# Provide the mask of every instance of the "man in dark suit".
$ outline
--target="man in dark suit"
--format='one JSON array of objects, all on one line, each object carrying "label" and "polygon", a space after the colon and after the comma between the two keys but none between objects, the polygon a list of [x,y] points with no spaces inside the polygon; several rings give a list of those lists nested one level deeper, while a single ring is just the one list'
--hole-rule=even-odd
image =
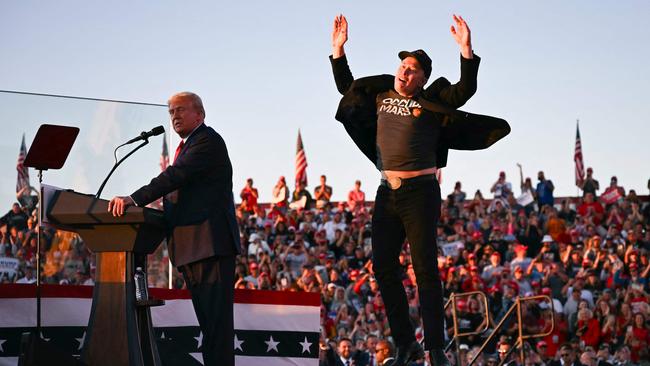
[{"label": "man in dark suit", "polygon": [[[376,366],[390,365],[394,360],[394,347],[390,341],[386,340],[380,340],[377,344],[375,349],[376,353]],[[375,366],[374,364],[369,366]]]},{"label": "man in dark suit", "polygon": [[225,143],[219,134],[204,124],[205,112],[200,97],[194,93],[184,92],[172,96],[168,102],[169,114],[175,131],[182,140],[177,149],[173,164],[149,183],[128,196],[115,197],[110,201],[108,209],[116,216],[121,216],[130,205],[142,207],[164,196],[164,211],[168,226],[168,247],[170,259],[183,275],[192,296],[192,300],[203,338],[202,351],[205,365],[234,365],[234,346],[233,313],[235,256],[240,253],[239,235],[232,192],[232,168]]},{"label": "man in dark suit", "polygon": [[323,366],[367,366],[367,361],[362,360],[363,353],[358,350],[354,350],[354,346],[351,339],[345,337],[338,340],[336,351],[328,345],[326,348],[321,348],[325,353],[325,359],[319,364]]},{"label": "man in dark suit", "polygon": [[583,366],[577,358],[574,350],[570,343],[564,343],[560,348],[560,360],[553,360],[547,365],[552,366]]}]

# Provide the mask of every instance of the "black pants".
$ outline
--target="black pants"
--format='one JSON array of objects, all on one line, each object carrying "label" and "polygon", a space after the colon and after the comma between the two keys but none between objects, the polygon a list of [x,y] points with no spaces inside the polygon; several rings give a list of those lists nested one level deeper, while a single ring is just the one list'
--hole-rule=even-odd
[{"label": "black pants", "polygon": [[438,271],[437,260],[436,228],[440,213],[441,198],[438,182],[433,178],[429,180],[405,181],[399,189],[393,190],[383,185],[379,187],[376,195],[372,226],[373,267],[385,305],[391,332],[397,346],[405,346],[415,340],[415,332],[409,318],[407,297],[402,282],[403,271],[399,262],[399,254],[406,236],[410,244],[412,262],[417,281],[425,341],[426,350],[444,348],[444,326],[443,291]]},{"label": "black pants", "polygon": [[178,267],[183,275],[191,295],[193,304],[203,337],[202,350],[204,365],[220,365],[229,366],[234,365],[234,322],[233,315],[234,293],[234,279],[235,257],[231,256],[224,257],[212,257]]}]

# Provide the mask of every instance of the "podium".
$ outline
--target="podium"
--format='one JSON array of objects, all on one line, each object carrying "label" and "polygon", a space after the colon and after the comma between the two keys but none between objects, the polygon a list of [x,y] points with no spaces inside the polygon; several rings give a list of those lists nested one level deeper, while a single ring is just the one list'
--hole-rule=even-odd
[{"label": "podium", "polygon": [[130,207],[122,217],[114,217],[107,211],[109,201],[98,199],[93,196],[65,190],[56,190],[46,204],[46,216],[48,221],[59,229],[77,232],[91,251],[97,255],[96,277],[90,317],[82,351],[82,361],[89,365],[161,365],[151,321],[150,306],[163,305],[163,301],[152,299],[136,302],[134,276],[136,267],[146,268],[146,255],[152,253],[166,236],[163,214],[160,210],[146,208]]}]

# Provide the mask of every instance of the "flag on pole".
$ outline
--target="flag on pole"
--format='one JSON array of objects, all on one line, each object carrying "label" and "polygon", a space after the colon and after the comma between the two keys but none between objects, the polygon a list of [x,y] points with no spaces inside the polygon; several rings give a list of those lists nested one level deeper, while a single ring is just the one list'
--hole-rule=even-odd
[{"label": "flag on pole", "polygon": [[295,169],[296,173],[295,178],[296,186],[300,182],[307,186],[307,178],[306,167],[308,166],[300,131],[298,131],[297,146],[295,164]]},{"label": "flag on pole", "polygon": [[17,172],[16,193],[20,192],[24,187],[29,187],[29,176],[28,167],[24,166],[24,161],[26,157],[27,151],[25,141],[25,135],[23,134],[20,150],[18,157],[17,164]]},{"label": "flag on pole", "polygon": [[160,166],[162,171],[164,171],[169,165],[169,157],[167,143],[166,132],[163,137],[162,154],[161,152],[160,162]]},{"label": "flag on pole", "polygon": [[579,120],[577,120],[576,131],[575,149],[574,153],[575,171],[575,182],[576,186],[581,187],[584,181],[584,177],[585,175],[583,159],[580,134],[579,129]]}]

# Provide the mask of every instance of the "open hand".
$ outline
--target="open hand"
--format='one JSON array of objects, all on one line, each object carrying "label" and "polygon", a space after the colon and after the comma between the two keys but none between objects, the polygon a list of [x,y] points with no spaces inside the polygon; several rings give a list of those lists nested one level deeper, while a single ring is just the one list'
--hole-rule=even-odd
[{"label": "open hand", "polygon": [[467,59],[472,58],[471,32],[467,24],[463,18],[454,14],[453,19],[456,25],[452,25],[450,28],[451,33],[455,40],[458,45],[460,46],[463,57]]},{"label": "open hand", "polygon": [[333,26],[332,37],[333,57],[338,58],[344,55],[344,45],[348,39],[348,26],[347,19],[341,13],[335,17]]}]

